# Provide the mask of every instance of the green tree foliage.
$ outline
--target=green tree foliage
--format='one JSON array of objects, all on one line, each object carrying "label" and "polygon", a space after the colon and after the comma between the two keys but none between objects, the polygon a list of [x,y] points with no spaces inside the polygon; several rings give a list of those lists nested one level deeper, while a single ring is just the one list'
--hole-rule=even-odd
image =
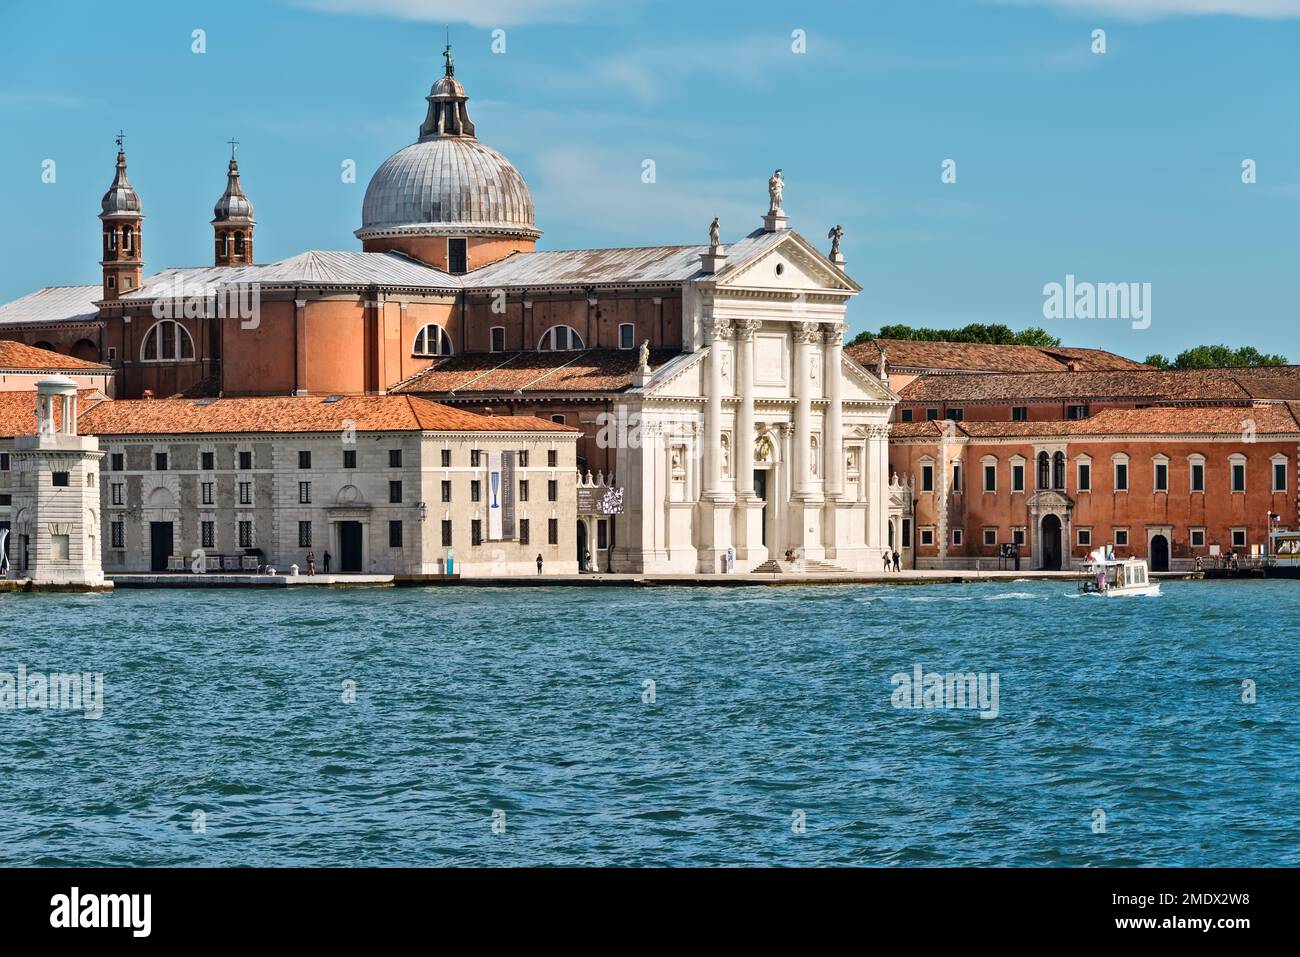
[{"label": "green tree foliage", "polygon": [[1250,346],[1234,349],[1225,345],[1202,345],[1182,351],[1172,361],[1160,354],[1149,355],[1144,361],[1149,365],[1164,369],[1184,369],[1271,366],[1288,365],[1287,357],[1280,354],[1265,354]]},{"label": "green tree foliage", "polygon": [[1008,345],[1012,344],[1042,347],[1060,347],[1060,339],[1050,335],[1041,328],[1033,327],[1017,332],[1002,324],[970,324],[958,329],[915,328],[902,324],[894,324],[881,327],[877,333],[868,331],[861,333],[852,340],[851,345],[867,342],[875,338],[920,341],[943,341]]}]

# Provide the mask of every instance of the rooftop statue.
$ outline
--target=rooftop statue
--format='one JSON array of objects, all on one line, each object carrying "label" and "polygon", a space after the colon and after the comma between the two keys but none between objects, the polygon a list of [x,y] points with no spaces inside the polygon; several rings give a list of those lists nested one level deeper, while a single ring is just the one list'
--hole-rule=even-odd
[{"label": "rooftop statue", "polygon": [[777,168],[768,183],[770,199],[770,204],[769,213],[777,213],[782,210],[783,188],[782,170]]},{"label": "rooftop statue", "polygon": [[832,241],[829,258],[833,260],[840,254],[840,245],[843,235],[843,229],[838,223],[828,232],[828,236]]},{"label": "rooftop statue", "polygon": [[720,225],[719,218],[715,216],[713,219],[709,229],[709,241],[711,246],[716,247],[720,245]]}]

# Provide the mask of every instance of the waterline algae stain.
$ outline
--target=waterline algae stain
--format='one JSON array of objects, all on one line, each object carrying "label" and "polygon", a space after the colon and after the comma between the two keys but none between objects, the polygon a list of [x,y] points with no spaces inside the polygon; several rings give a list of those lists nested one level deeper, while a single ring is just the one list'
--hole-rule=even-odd
[{"label": "waterline algae stain", "polygon": [[1161,598],[1119,603],[1079,599],[1069,582],[1020,581],[979,585],[749,589],[415,589],[378,592],[122,591],[112,595],[0,595],[8,627],[0,673],[101,676],[108,698],[97,721],[71,708],[0,708],[0,763],[7,769],[0,860],[9,865],[734,865],[1300,865],[1294,796],[1300,774],[1291,713],[1300,693],[1289,626],[1300,616],[1300,590],[1291,582],[1167,583]]}]

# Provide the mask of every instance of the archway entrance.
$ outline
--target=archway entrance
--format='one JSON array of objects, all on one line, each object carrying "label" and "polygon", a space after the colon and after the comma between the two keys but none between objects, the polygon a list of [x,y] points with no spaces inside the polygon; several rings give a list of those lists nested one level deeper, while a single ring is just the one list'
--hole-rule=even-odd
[{"label": "archway entrance", "polygon": [[1158,534],[1151,537],[1149,553],[1150,571],[1169,571],[1169,545],[1168,540],[1163,534]]},{"label": "archway entrance", "polygon": [[580,571],[588,571],[585,558],[588,548],[588,535],[586,523],[580,519],[577,523],[577,532],[576,536],[577,548],[577,558],[578,566]]},{"label": "archway entrance", "polygon": [[1062,566],[1062,527],[1060,519],[1055,514],[1047,514],[1042,520],[1040,528],[1041,542],[1042,569],[1059,570]]}]

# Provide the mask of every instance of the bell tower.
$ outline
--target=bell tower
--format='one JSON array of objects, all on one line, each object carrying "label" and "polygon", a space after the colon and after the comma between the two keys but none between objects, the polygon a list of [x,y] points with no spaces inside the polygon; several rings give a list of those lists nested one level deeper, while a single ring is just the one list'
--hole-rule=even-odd
[{"label": "bell tower", "polygon": [[103,224],[103,247],[101,263],[103,271],[103,300],[113,300],[141,286],[143,269],[142,250],[142,215],[140,198],[133,188],[127,176],[127,166],[123,146],[124,134],[119,133],[116,139],[118,149],[115,179],[101,201],[102,212],[98,215]]},{"label": "bell tower", "polygon": [[226,190],[214,206],[214,218],[211,223],[214,229],[215,249],[214,265],[219,266],[251,265],[253,261],[253,234],[255,223],[252,206],[242,189],[238,164],[235,154],[238,142],[232,138]]}]

